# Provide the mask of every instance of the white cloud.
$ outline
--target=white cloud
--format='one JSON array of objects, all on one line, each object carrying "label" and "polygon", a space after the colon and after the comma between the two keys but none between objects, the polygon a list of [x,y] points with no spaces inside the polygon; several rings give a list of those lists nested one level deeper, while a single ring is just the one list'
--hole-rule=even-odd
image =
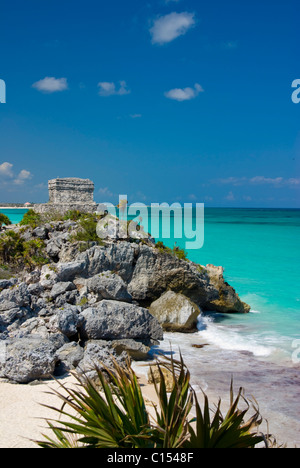
[{"label": "white cloud", "polygon": [[231,201],[235,201],[235,197],[232,191],[230,192],[229,192],[227,196],[225,198],[226,200]]},{"label": "white cloud", "polygon": [[117,90],[116,84],[112,82],[99,82],[98,85],[99,89],[100,87],[99,95],[104,97],[108,96],[117,95],[121,96],[122,95],[130,94],[131,91],[127,89],[127,85],[125,81],[121,81],[119,82],[120,86]]},{"label": "white cloud", "polygon": [[30,171],[25,170],[21,170],[19,174],[15,180],[14,179],[14,184],[19,185],[23,185],[26,181],[31,179],[33,176],[30,172]]},{"label": "white cloud", "polygon": [[6,178],[12,178],[13,176],[13,172],[12,170],[13,166],[11,163],[5,162],[0,165],[0,176]]},{"label": "white cloud", "polygon": [[66,78],[57,78],[59,79],[52,77],[45,77],[45,78],[33,84],[32,87],[38,90],[39,91],[46,93],[51,93],[60,92],[68,89],[68,85],[67,80]]},{"label": "white cloud", "polygon": [[150,31],[152,38],[152,43],[161,45],[172,41],[182,35],[185,35],[189,29],[195,25],[195,14],[186,12],[180,13],[173,12],[173,13],[163,16],[159,17],[154,23]]},{"label": "white cloud", "polygon": [[246,186],[244,185],[267,185],[280,188],[283,187],[300,187],[300,178],[287,178],[279,177],[273,178],[261,176],[256,176],[251,178],[243,177],[230,177],[222,179],[217,179],[211,182],[218,185]]},{"label": "white cloud", "polygon": [[134,119],[138,119],[142,117],[142,114],[130,114],[130,118]]},{"label": "white cloud", "polygon": [[17,177],[14,173],[13,168],[13,164],[12,164],[8,162],[5,162],[0,165],[0,173],[1,181],[4,185],[14,183],[12,184],[19,185],[23,185],[26,181],[30,180],[33,176],[30,171],[24,170],[26,169],[21,170]]},{"label": "white cloud", "polygon": [[249,181],[250,184],[259,185],[280,185],[284,182],[285,183],[284,179],[282,177],[274,178],[268,178],[261,176],[258,176],[251,178]]},{"label": "white cloud", "polygon": [[173,89],[165,93],[165,97],[169,99],[175,100],[180,102],[190,100],[196,98],[200,93],[204,91],[201,85],[197,84],[195,84],[194,88],[192,88],[188,87],[183,89],[177,88],[178,89]]},{"label": "white cloud", "polygon": [[99,194],[104,197],[105,196],[109,198],[113,197],[113,193],[106,187],[104,188],[100,188],[98,191]]}]

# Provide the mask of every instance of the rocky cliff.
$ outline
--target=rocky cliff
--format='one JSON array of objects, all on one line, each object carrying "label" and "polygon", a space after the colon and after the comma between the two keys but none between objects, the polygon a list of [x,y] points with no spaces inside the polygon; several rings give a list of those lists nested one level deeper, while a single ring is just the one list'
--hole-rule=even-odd
[{"label": "rocky cliff", "polygon": [[19,267],[16,276],[0,281],[0,377],[14,382],[25,383],[46,377],[54,373],[61,374],[75,368],[85,372],[92,372],[94,365],[104,361],[107,365],[113,357],[123,363],[129,356],[133,359],[146,359],[151,346],[163,339],[163,328],[176,331],[194,331],[199,313],[212,310],[227,313],[249,313],[250,307],[242,302],[232,287],[225,282],[222,269],[211,265],[204,267],[156,248],[153,238],[132,241],[124,240],[107,241],[101,245],[95,241],[78,241],[76,235],[81,228],[79,222],[67,220],[43,224],[37,227],[14,227],[14,236],[32,247],[38,241],[43,251],[43,264],[34,268],[29,261],[30,271]]}]

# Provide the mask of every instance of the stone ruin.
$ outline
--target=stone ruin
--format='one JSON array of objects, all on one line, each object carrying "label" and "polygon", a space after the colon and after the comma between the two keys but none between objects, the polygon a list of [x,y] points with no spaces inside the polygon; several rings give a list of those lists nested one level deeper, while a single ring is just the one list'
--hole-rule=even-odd
[{"label": "stone ruin", "polygon": [[48,181],[49,195],[49,202],[45,204],[38,204],[34,206],[34,210],[40,213],[45,213],[53,211],[64,213],[70,210],[77,210],[85,212],[96,212],[97,205],[94,201],[93,197],[94,193],[94,184],[90,179],[70,178],[59,178]]}]

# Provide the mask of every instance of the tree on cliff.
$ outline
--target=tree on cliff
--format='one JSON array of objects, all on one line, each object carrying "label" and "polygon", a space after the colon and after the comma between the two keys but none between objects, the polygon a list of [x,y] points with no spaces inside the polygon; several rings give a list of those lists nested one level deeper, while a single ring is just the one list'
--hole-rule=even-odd
[{"label": "tree on cliff", "polygon": [[10,225],[12,224],[10,220],[5,214],[1,213],[0,214],[0,230],[1,230],[3,225]]}]

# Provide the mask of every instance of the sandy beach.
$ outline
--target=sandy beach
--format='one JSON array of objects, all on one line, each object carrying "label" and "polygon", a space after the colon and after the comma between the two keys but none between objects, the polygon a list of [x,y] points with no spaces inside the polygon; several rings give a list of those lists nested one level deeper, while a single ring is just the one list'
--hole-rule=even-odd
[{"label": "sandy beach", "polygon": [[[1,403],[0,426],[0,448],[40,448],[34,441],[43,439],[42,434],[47,433],[45,420],[53,418],[57,420],[58,415],[54,410],[47,408],[41,405],[47,405],[60,408],[62,402],[57,396],[50,394],[51,390],[59,390],[59,382],[52,380],[32,385],[17,385],[0,382],[0,399]],[[263,416],[269,420],[274,436],[275,434],[279,444],[287,443],[288,448],[296,448],[299,442],[297,434],[294,430],[295,426],[289,417],[282,418],[275,412],[270,413],[263,407]],[[152,415],[154,413],[150,403],[156,401],[156,397],[153,385],[148,384],[147,378],[148,366],[143,363],[134,363],[133,368],[138,376],[145,399],[148,404],[149,401],[149,410]],[[229,404],[229,393],[223,391],[218,394],[218,390],[211,387],[205,390],[209,398],[211,409],[218,402],[220,396],[222,399],[222,409],[225,414]],[[74,386],[75,380],[73,376],[66,376],[59,381],[70,387]],[[267,423],[265,421],[260,429],[266,433],[268,429]],[[201,392],[197,394],[201,403]]]},{"label": "sandy beach", "polygon": [[[59,397],[48,393],[52,390],[60,390],[59,383],[53,380],[49,380],[35,385],[17,385],[0,382],[0,399],[1,403],[0,424],[0,448],[40,448],[34,441],[43,439],[41,435],[47,432],[45,420],[53,418],[57,419],[58,415],[55,411],[41,405],[48,405],[60,408],[62,403]],[[140,380],[146,401],[155,401],[155,394],[153,385],[147,384],[147,380],[141,373]],[[74,376],[68,376],[60,380],[66,385],[70,387],[75,384]]]}]

